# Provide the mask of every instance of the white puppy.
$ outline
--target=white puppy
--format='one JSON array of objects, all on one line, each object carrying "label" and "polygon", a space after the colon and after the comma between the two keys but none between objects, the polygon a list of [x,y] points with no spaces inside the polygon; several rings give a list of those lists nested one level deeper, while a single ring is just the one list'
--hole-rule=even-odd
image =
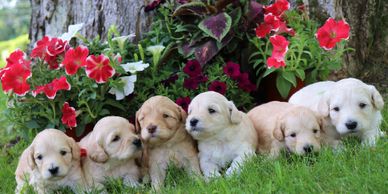
[{"label": "white puppy", "polygon": [[85,186],[85,181],[80,162],[80,149],[76,142],[71,138],[65,135],[62,131],[55,129],[45,129],[36,136],[31,144],[21,155],[18,166],[15,173],[15,177],[17,184],[15,193],[21,193],[23,189],[24,184],[28,183],[33,186],[34,190],[38,193],[49,193],[59,188],[68,186],[75,192],[82,190]]},{"label": "white puppy", "polygon": [[373,85],[368,85],[357,79],[352,78],[348,78],[336,82],[330,81],[319,82],[308,86],[295,93],[289,100],[290,103],[308,107],[325,117],[323,128],[326,143],[334,147],[339,146],[341,137],[351,134],[360,137],[364,145],[375,145],[377,138],[383,134],[379,128],[382,117],[380,111],[384,106],[383,98]]},{"label": "white puppy", "polygon": [[220,170],[232,162],[230,166],[225,173],[229,175],[240,171],[240,167],[249,156],[254,155],[257,144],[257,134],[250,120],[245,113],[239,111],[233,103],[220,94],[215,92],[206,92],[198,95],[193,99],[189,106],[189,115],[186,121],[186,128],[188,131],[198,143],[200,166],[206,178],[213,176],[220,176]]},{"label": "white puppy", "polygon": [[134,126],[125,119],[121,117],[113,116],[109,116],[101,119],[97,122],[92,132],[82,139],[80,143],[79,143],[82,148],[86,148],[88,155],[83,163],[84,172],[89,185],[92,185],[101,190],[103,184],[108,177],[115,178],[123,178],[124,184],[132,186],[137,186],[140,178],[140,168],[135,163],[135,158],[140,158],[141,154],[142,144],[140,138],[136,135]]}]

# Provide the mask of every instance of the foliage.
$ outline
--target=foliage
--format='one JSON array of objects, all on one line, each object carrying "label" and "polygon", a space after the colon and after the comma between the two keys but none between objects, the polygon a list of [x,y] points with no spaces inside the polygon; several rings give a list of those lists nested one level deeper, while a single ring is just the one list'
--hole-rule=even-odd
[{"label": "foliage", "polygon": [[10,6],[10,1],[6,2],[0,1],[0,41],[8,40],[13,39],[23,34],[27,34],[29,29],[30,17],[31,13],[30,2],[27,0],[16,0],[15,6]]}]

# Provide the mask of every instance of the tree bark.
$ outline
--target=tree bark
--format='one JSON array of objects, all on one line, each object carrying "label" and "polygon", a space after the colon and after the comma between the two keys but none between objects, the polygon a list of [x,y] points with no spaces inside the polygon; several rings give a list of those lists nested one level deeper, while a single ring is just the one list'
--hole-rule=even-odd
[{"label": "tree bark", "polygon": [[308,5],[310,17],[324,21],[328,16],[338,19],[345,18],[351,27],[351,36],[349,40],[348,46],[356,50],[353,52],[349,52],[344,58],[344,71],[346,76],[351,76],[358,77],[366,81],[388,83],[388,27],[388,0],[303,0],[304,3]]},{"label": "tree bark", "polygon": [[107,31],[111,25],[116,25],[119,32],[123,35],[127,35],[131,33],[136,33],[138,40],[146,30],[147,31],[150,26],[152,15],[144,12],[143,6],[147,4],[149,0],[30,0],[32,9],[29,37],[32,45],[44,35],[57,36],[67,31],[68,26],[72,24],[83,23],[85,24],[81,32],[81,34],[88,38],[93,38],[97,36],[100,36],[102,40],[106,39]]}]

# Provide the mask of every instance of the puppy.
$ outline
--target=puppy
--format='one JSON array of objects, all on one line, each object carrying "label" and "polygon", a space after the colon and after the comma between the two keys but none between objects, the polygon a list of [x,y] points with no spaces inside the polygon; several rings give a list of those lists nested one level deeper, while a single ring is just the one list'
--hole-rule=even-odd
[{"label": "puppy", "polygon": [[316,111],[325,117],[323,128],[325,135],[324,142],[336,148],[341,142],[341,138],[350,134],[358,136],[364,145],[374,146],[378,137],[383,135],[379,127],[382,119],[380,111],[384,106],[383,98],[373,85],[368,85],[357,79],[352,78],[348,78],[336,82],[330,81],[319,82],[308,86],[295,93],[289,100],[290,103],[304,106]]},{"label": "puppy", "polygon": [[169,98],[161,96],[156,96],[146,100],[136,114],[137,128],[141,133],[141,137],[145,145],[146,156],[143,162],[148,169],[148,173],[151,179],[151,183],[154,188],[158,189],[163,186],[167,168],[170,163],[174,164],[178,167],[182,167],[191,173],[199,175],[201,174],[198,160],[197,151],[194,140],[191,137],[185,130],[185,122],[187,115],[185,111],[171,100]]},{"label": "puppy", "polygon": [[79,143],[81,147],[86,149],[88,155],[83,162],[83,167],[88,184],[100,189],[103,187],[102,185],[108,177],[115,178],[122,178],[125,185],[136,186],[139,184],[140,174],[140,168],[135,163],[135,159],[141,157],[142,145],[140,138],[136,135],[134,126],[125,119],[117,116],[108,116],[99,120],[96,124],[92,132],[82,139],[80,143]]},{"label": "puppy", "polygon": [[252,121],[258,135],[258,141],[257,152],[264,154],[268,154],[272,157],[277,157],[282,149],[285,149],[292,153],[299,155],[307,154],[307,153],[320,151],[320,126],[321,120],[319,116],[311,110],[305,107],[292,105],[288,103],[274,101],[256,107],[247,113],[247,114]]},{"label": "puppy", "polygon": [[46,129],[37,134],[32,143],[27,149],[25,149],[21,156],[15,173],[15,177],[17,185],[15,193],[21,193],[24,185],[27,181],[32,186],[37,193],[50,193],[59,188],[69,186],[75,192],[82,190],[86,185],[80,162],[80,149],[76,142],[71,138],[65,135],[63,132],[56,129]]},{"label": "puppy", "polygon": [[240,167],[249,156],[254,155],[257,144],[257,134],[250,120],[245,113],[238,111],[233,102],[229,101],[221,94],[214,92],[206,92],[198,95],[193,99],[189,106],[189,115],[186,124],[186,128],[193,138],[198,140],[199,156],[201,169],[207,179],[208,178],[214,176],[220,176],[220,170],[227,167],[227,165],[231,163],[230,167],[227,169],[226,174],[229,175],[240,171]]}]

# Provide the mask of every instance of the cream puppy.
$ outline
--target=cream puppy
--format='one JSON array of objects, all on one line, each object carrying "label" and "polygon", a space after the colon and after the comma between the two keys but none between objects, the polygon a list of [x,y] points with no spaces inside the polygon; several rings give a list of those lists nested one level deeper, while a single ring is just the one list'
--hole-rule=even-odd
[{"label": "cream puppy", "polygon": [[86,187],[85,181],[80,162],[80,149],[76,142],[71,138],[65,135],[62,131],[55,129],[46,129],[37,134],[30,146],[26,149],[25,149],[20,158],[15,174],[17,185],[15,193],[21,193],[24,185],[26,183],[30,184],[37,193],[50,193],[59,188],[69,186],[74,192],[78,192],[82,190]]},{"label": "cream puppy", "polygon": [[267,154],[273,157],[277,157],[282,149],[289,151],[298,155],[302,155],[308,153],[320,151],[320,123],[322,122],[319,116],[310,109],[300,106],[292,105],[288,103],[274,101],[256,107],[247,113],[247,114],[252,121],[258,135],[258,142],[257,151],[262,154]]},{"label": "cream puppy", "polygon": [[185,129],[186,112],[183,109],[168,98],[163,96],[156,96],[146,100],[137,112],[136,116],[137,122],[137,130],[141,130],[141,137],[144,142],[146,156],[143,161],[146,168],[151,179],[151,183],[154,188],[158,189],[163,186],[167,168],[169,164],[174,164],[178,167],[183,167],[190,173],[201,174],[199,166],[197,151],[194,141]]},{"label": "cream puppy", "polygon": [[140,138],[136,135],[134,126],[125,119],[117,116],[108,116],[99,120],[96,124],[92,132],[82,139],[80,143],[79,143],[81,147],[87,149],[88,155],[83,162],[83,167],[88,184],[101,189],[103,184],[108,177],[113,178],[122,178],[125,185],[136,186],[139,184],[140,174],[140,168],[135,163],[135,159],[141,157],[142,144]]},{"label": "cream puppy", "polygon": [[374,146],[378,137],[383,134],[379,128],[382,117],[380,111],[384,106],[383,98],[373,85],[368,85],[357,79],[352,78],[348,78],[336,82],[330,81],[319,82],[308,86],[295,93],[289,100],[290,103],[304,106],[316,111],[325,117],[323,128],[325,135],[324,139],[327,144],[337,147],[340,143],[341,137],[349,135],[355,135],[361,138],[363,144]]},{"label": "cream puppy", "polygon": [[215,92],[205,92],[196,96],[189,105],[189,115],[186,122],[186,128],[193,137],[194,139],[198,140],[199,156],[201,170],[207,178],[214,176],[220,176],[220,170],[229,166],[226,166],[231,163],[230,167],[227,169],[226,174],[229,175],[240,171],[240,167],[249,156],[254,155],[257,144],[257,135],[253,126],[250,120],[245,113],[238,111],[233,102],[229,101],[222,95]]}]

